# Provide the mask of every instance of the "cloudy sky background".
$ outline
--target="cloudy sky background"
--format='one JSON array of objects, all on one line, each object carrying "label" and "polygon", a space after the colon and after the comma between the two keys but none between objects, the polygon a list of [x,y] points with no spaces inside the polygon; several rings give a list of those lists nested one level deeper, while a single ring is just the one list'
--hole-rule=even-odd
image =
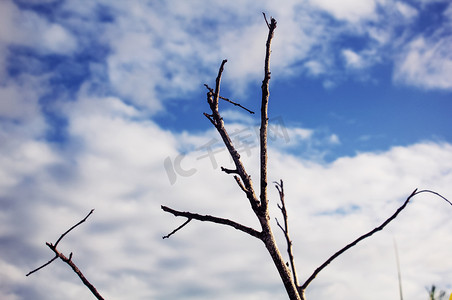
[{"label": "cloudy sky background", "polygon": [[[212,86],[222,59],[228,58],[223,78],[222,95],[258,112],[267,29],[261,11],[279,21],[274,37],[271,67],[269,181],[284,180],[296,262],[301,283],[336,250],[378,225],[391,215],[415,188],[432,189],[452,199],[452,53],[452,4],[448,1],[333,0],[303,1],[238,1],[111,1],[5,0],[0,3],[0,299],[89,299],[93,297],[67,265],[58,261],[28,278],[24,275],[53,257],[47,246],[95,207],[94,215],[62,241],[59,248],[66,254],[73,252],[73,260],[106,299],[286,299],[278,274],[262,244],[226,226],[193,222],[168,240],[161,238],[186,220],[161,212],[160,205],[228,218],[259,228],[245,198],[232,177],[220,172],[220,166],[231,166],[230,159],[203,112],[207,112],[204,83]],[[425,287],[432,284],[452,293],[452,207],[437,197],[422,193],[387,229],[347,252],[323,271],[307,290],[307,299],[399,299],[394,241],[398,246],[405,299],[426,299]],[[253,180],[258,178],[258,152],[255,128],[259,118],[224,102],[219,106]],[[278,217],[276,189],[269,189],[272,218]],[[285,243],[275,223],[274,230],[284,255]]]}]

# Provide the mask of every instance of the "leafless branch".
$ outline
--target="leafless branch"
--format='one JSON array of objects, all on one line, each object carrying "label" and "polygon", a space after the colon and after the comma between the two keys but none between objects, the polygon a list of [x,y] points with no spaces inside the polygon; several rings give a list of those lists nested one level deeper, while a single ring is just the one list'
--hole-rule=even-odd
[{"label": "leafless branch", "polygon": [[[257,238],[261,239],[261,234],[259,231],[236,222],[229,219],[221,218],[209,215],[202,215],[195,213],[178,211],[163,205],[161,207],[163,211],[168,212],[176,216],[180,216],[185,217],[189,219],[194,219],[199,221],[203,221],[226,225],[230,226],[236,229],[246,233]],[[184,226],[186,225],[184,222]]]},{"label": "leafless branch", "polygon": [[76,274],[77,274],[84,284],[84,285],[88,287],[92,293],[97,299],[102,300],[104,299],[99,293],[95,287],[90,283],[79,269],[72,260],[73,255],[71,252],[68,259],[64,254],[57,250],[57,246],[62,239],[71,231],[86,221],[89,216],[93,213],[94,209],[92,209],[87,215],[87,216],[80,221],[62,234],[54,244],[46,242],[46,245],[55,253],[55,257],[46,263],[25,275],[28,276],[36,272],[45,267],[54,261],[59,258],[71,267]]},{"label": "leafless branch", "polygon": [[438,196],[444,200],[452,206],[452,202],[451,202],[443,196],[436,192],[429,190],[424,190],[418,191],[415,189],[406,200],[396,211],[393,215],[392,215],[379,226],[358,238],[338,251],[334,254],[319,267],[313,273],[300,288],[303,290],[307,287],[318,274],[321,271],[327,266],[336,258],[346,251],[354,246],[361,241],[371,236],[375,233],[382,230],[385,227],[398,216],[401,211],[405,208],[413,197],[421,193],[431,193]]},{"label": "leafless branch", "polygon": [[192,219],[193,218],[188,218],[186,222],[185,222],[181,225],[175,229],[170,233],[162,237],[163,239],[168,238],[172,235],[174,234],[188,224]]},{"label": "leafless branch", "polygon": [[268,207],[267,190],[267,141],[268,119],[267,112],[268,108],[270,69],[270,55],[271,51],[270,47],[276,25],[276,21],[272,17],[269,25],[264,13],[265,20],[269,29],[266,45],[265,72],[262,88],[261,122],[260,133],[260,189],[261,191],[259,199],[256,195],[251,178],[246,171],[240,159],[240,155],[234,146],[230,138],[218,109],[218,102],[220,98],[220,86],[221,78],[226,60],[222,61],[216,80],[215,90],[205,85],[208,90],[207,95],[207,101],[210,107],[211,113],[203,113],[215,127],[220,135],[235,165],[235,169],[228,169],[222,168],[223,172],[236,174],[234,178],[239,186],[246,195],[252,209],[259,221],[262,228],[261,232],[233,221],[216,217],[196,214],[188,212],[181,212],[162,206],[163,210],[171,213],[176,216],[181,216],[202,221],[207,221],[220,224],[228,225],[249,234],[262,240],[278,271],[290,299],[293,300],[304,299],[303,295],[293,281],[290,270],[286,265],[278,248],[271,229]]},{"label": "leafless branch", "polygon": [[235,170],[229,169],[222,167],[221,166],[221,171],[222,171],[228,174],[238,174],[238,172],[235,168]]},{"label": "leafless branch", "polygon": [[56,257],[58,257],[72,268],[73,271],[77,274],[84,284],[86,286],[87,286],[92,293],[97,299],[102,300],[104,299],[99,293],[95,287],[90,283],[79,269],[72,260],[72,254],[71,252],[69,258],[68,258],[63,254],[57,250],[55,245],[53,245],[50,243],[46,243],[47,246],[55,253]]},{"label": "leafless branch", "polygon": [[215,127],[220,135],[228,151],[229,152],[236,167],[236,173],[242,181],[243,185],[246,189],[242,189],[245,193],[254,211],[257,211],[257,207],[259,206],[259,201],[255,195],[253,187],[252,182],[243,165],[240,159],[240,155],[233,145],[233,144],[226,129],[222,118],[219,112],[218,105],[221,77],[224,69],[224,65],[228,60],[223,60],[220,66],[217,78],[216,79],[216,85],[215,90],[211,89],[206,83],[205,85],[208,90],[207,97],[207,101],[210,107],[212,113],[208,114],[204,113]]},{"label": "leafless branch", "polygon": [[58,244],[64,237],[66,235],[71,231],[77,227],[78,226],[85,222],[88,217],[94,212],[94,209],[91,209],[91,210],[85,218],[84,218],[79,222],[66,231],[66,232],[62,234],[56,242],[54,246],[56,248]]},{"label": "leafless branch", "polygon": [[266,52],[264,68],[264,79],[262,83],[261,123],[260,132],[260,202],[262,206],[262,211],[266,211],[268,206],[267,191],[267,140],[268,114],[269,85],[271,74],[270,69],[270,65],[271,43],[274,35],[274,31],[277,23],[275,19],[271,17],[271,22],[269,25],[265,15],[263,14],[269,30],[266,45]]},{"label": "leafless branch", "polygon": [[26,276],[28,276],[36,272],[45,267],[51,263],[59,257],[57,256],[56,256],[50,260],[46,263],[39,267],[33,270],[26,274]]},{"label": "leafless branch", "polygon": [[247,108],[238,103],[234,102],[227,98],[220,96],[219,95],[220,99],[221,99],[226,101],[247,111],[251,114],[255,114],[255,112],[250,110]]},{"label": "leafless branch", "polygon": [[247,193],[247,191],[240,179],[237,175],[234,175],[234,178],[239,186],[242,190],[243,192]]},{"label": "leafless branch", "polygon": [[266,23],[268,28],[269,28],[269,31],[271,29],[270,25],[267,20],[266,15],[263,11],[263,13],[264,19]]},{"label": "leafless branch", "polygon": [[280,209],[283,216],[284,222],[284,227],[280,224],[277,218],[275,218],[278,226],[283,232],[286,240],[287,246],[287,250],[289,258],[290,266],[291,266],[294,283],[298,286],[298,279],[296,269],[294,262],[293,249],[293,244],[290,238],[288,223],[288,217],[284,197],[284,189],[283,182],[281,179],[279,183],[275,182],[275,186],[278,191],[280,197],[281,205],[278,204],[278,208]]},{"label": "leafless branch", "polygon": [[[219,98],[226,101],[247,111],[251,114],[254,114],[254,112],[250,110],[238,103],[234,102],[229,99],[225,97],[219,96]],[[206,84],[203,85],[208,89],[212,96],[215,94],[214,90],[211,88]],[[220,69],[221,71],[221,66]],[[224,65],[223,63],[222,65]]]}]

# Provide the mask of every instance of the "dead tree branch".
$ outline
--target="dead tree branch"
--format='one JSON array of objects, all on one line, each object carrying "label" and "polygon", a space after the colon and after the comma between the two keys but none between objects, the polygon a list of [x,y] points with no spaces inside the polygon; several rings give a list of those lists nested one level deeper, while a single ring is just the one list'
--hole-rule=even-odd
[{"label": "dead tree branch", "polygon": [[287,250],[289,258],[289,262],[292,270],[293,279],[296,286],[298,287],[298,279],[296,269],[294,262],[293,249],[293,244],[290,238],[288,223],[288,217],[284,197],[284,189],[283,182],[281,179],[279,183],[275,182],[275,186],[278,191],[280,197],[281,205],[278,204],[278,208],[280,209],[283,216],[284,222],[284,227],[280,224],[277,218],[275,218],[278,226],[284,234],[286,240],[287,246]]},{"label": "dead tree branch", "polygon": [[271,77],[270,66],[271,44],[274,35],[274,31],[277,23],[273,17],[269,25],[264,13],[263,15],[269,29],[266,45],[266,52],[264,68],[264,79],[261,87],[262,91],[261,112],[260,142],[260,199],[262,206],[262,210],[266,212],[268,204],[267,193],[267,162],[268,158],[267,153],[267,138],[268,116],[269,83]]},{"label": "dead tree branch", "polygon": [[188,218],[186,222],[185,222],[181,225],[168,234],[162,237],[162,239],[168,238],[170,237],[185,226],[192,220],[192,218]]},{"label": "dead tree branch", "polygon": [[319,267],[312,274],[300,288],[304,291],[307,287],[315,278],[318,274],[321,271],[327,266],[336,258],[357,244],[361,241],[371,236],[375,233],[382,230],[392,221],[396,218],[403,209],[405,209],[408,204],[413,197],[421,193],[431,193],[438,196],[444,200],[452,206],[452,202],[451,202],[443,196],[436,192],[429,190],[422,190],[418,192],[416,188],[408,197],[405,201],[396,211],[396,212],[387,219],[379,226],[375,228],[367,233],[361,236],[338,251],[334,254],[328,259]]},{"label": "dead tree branch", "polygon": [[251,114],[255,114],[255,112],[250,110],[247,108],[238,103],[234,102],[227,98],[220,96],[220,99],[224,100],[230,103],[243,109],[247,111]]},{"label": "dead tree branch", "polygon": [[222,168],[221,170],[228,174],[235,174],[234,178],[241,189],[245,193],[253,211],[258,219],[262,228],[260,232],[248,227],[230,220],[216,217],[196,214],[188,212],[182,212],[163,206],[161,207],[164,211],[169,212],[176,216],[181,216],[202,221],[207,221],[231,226],[262,240],[274,263],[279,273],[290,299],[296,300],[304,298],[298,292],[298,288],[292,278],[290,271],[286,265],[278,248],[271,229],[270,220],[268,209],[267,188],[267,151],[268,107],[270,72],[270,64],[271,44],[276,26],[276,20],[273,18],[268,22],[264,13],[264,18],[269,28],[266,45],[266,52],[264,68],[265,73],[262,85],[261,122],[259,137],[260,139],[260,195],[259,199],[256,195],[251,178],[245,169],[240,159],[240,155],[234,146],[225,127],[218,108],[218,102],[220,98],[220,86],[222,74],[224,70],[224,66],[227,60],[223,60],[220,66],[216,80],[215,90],[211,88],[206,84],[207,91],[207,100],[211,113],[203,113],[215,127],[220,135],[235,165],[235,169],[228,169]]},{"label": "dead tree branch", "polygon": [[99,293],[95,287],[90,283],[79,269],[72,260],[73,253],[71,252],[68,258],[56,248],[59,243],[67,234],[78,226],[85,222],[88,217],[93,213],[94,209],[92,209],[85,218],[84,218],[65,232],[62,234],[54,244],[46,242],[46,245],[55,253],[55,257],[46,263],[39,267],[29,272],[26,276],[28,276],[36,272],[45,267],[54,261],[59,258],[71,267],[73,271],[77,274],[82,281],[84,285],[88,288],[97,299],[102,300],[104,299]]}]

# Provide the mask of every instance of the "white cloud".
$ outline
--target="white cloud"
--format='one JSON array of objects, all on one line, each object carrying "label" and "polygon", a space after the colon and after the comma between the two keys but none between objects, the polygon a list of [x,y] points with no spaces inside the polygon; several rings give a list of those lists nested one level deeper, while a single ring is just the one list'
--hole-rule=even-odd
[{"label": "white cloud", "polygon": [[452,36],[437,39],[433,37],[429,38],[421,36],[415,39],[408,44],[400,55],[401,59],[396,65],[394,78],[397,82],[401,82],[407,84],[429,89],[452,89],[452,84],[450,80],[452,73],[452,56],[449,51],[452,45]]},{"label": "white cloud", "polygon": [[313,75],[314,76],[321,75],[319,74],[325,73],[325,69],[323,65],[320,62],[311,60],[305,63],[305,67],[307,67],[309,74]]},{"label": "white cloud", "polygon": [[31,11],[21,11],[15,4],[9,1],[3,1],[0,5],[2,13],[0,35],[0,41],[4,43],[10,43],[14,45],[19,45],[33,47],[37,50],[44,53],[67,54],[71,54],[77,48],[77,40],[73,35],[59,24],[50,23],[42,17]]}]

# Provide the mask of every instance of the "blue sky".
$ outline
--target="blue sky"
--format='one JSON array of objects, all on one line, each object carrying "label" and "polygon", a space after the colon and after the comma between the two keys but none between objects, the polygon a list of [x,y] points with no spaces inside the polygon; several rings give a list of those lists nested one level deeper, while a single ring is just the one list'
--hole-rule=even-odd
[{"label": "blue sky", "polygon": [[[52,242],[95,207],[94,215],[60,244],[64,252],[74,252],[74,259],[107,299],[212,299],[277,299],[286,297],[277,273],[260,244],[228,228],[193,222],[167,241],[160,238],[184,222],[160,211],[161,203],[178,209],[230,218],[251,226],[258,226],[233,179],[219,170],[231,162],[210,123],[203,115],[207,110],[205,82],[213,88],[221,61],[227,57],[222,84],[222,95],[258,113],[267,28],[261,12],[278,20],[272,47],[269,115],[270,119],[269,181],[284,179],[297,263],[302,281],[333,252],[386,219],[415,188],[432,189],[452,199],[452,120],[452,6],[449,1],[333,0],[277,1],[241,1],[227,4],[222,1],[111,1],[7,0],[0,2],[0,264],[0,299],[48,299],[50,293],[57,299],[85,299],[91,296],[66,266],[58,262],[25,279],[26,273],[52,257],[44,242]],[[328,266],[307,290],[307,299],[391,299],[399,297],[393,240],[397,240],[401,262],[404,292],[407,299],[425,299],[425,286],[433,284],[451,293],[451,207],[436,198],[420,195],[389,228]],[[260,118],[223,101],[219,107],[252,178],[257,178],[258,154],[255,130]],[[271,218],[278,216],[276,190],[270,189]],[[282,252],[286,244],[275,228]]]}]

